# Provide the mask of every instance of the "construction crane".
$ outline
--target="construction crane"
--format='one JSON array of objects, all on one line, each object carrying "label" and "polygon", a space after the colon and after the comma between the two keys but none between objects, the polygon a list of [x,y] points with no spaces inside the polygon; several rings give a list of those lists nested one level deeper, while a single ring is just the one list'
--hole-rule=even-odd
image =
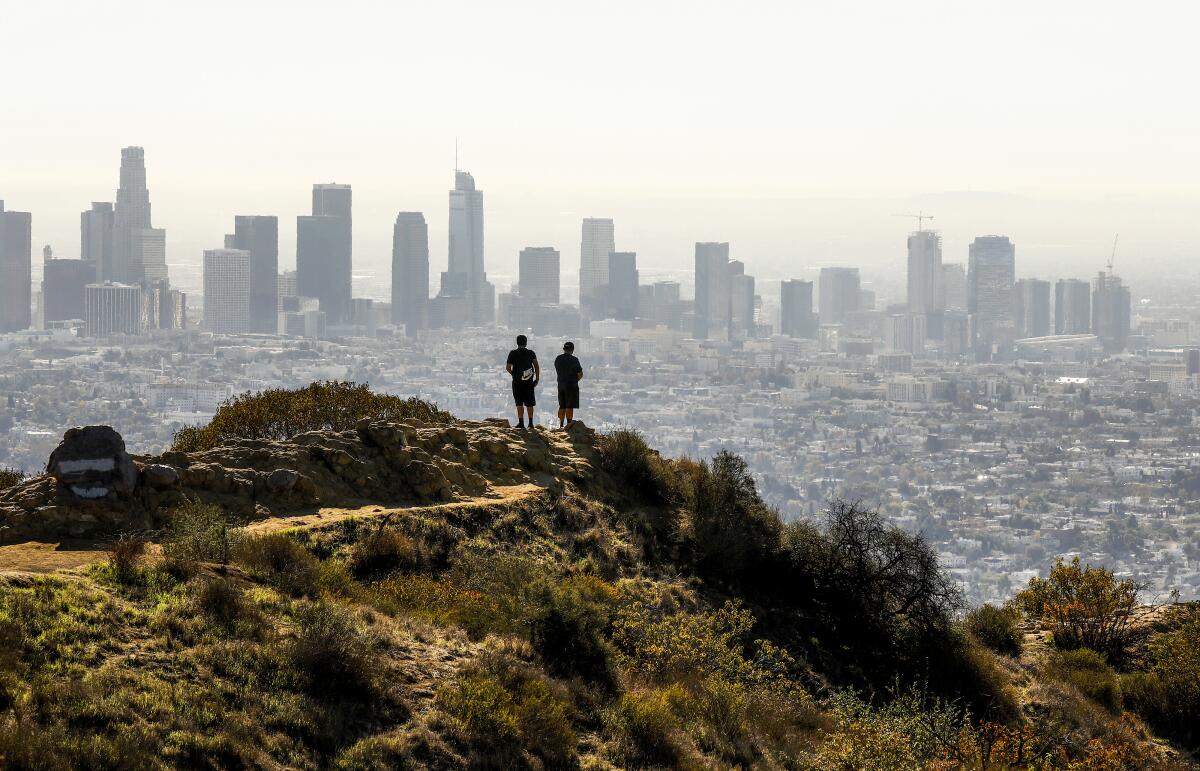
[{"label": "construction crane", "polygon": [[915,218],[918,220],[918,232],[923,232],[923,221],[927,219],[931,220],[935,217],[932,215],[925,215],[922,211],[915,214],[893,214],[892,216],[900,217]]},{"label": "construction crane", "polygon": [[1107,268],[1109,276],[1113,275],[1113,268],[1118,245],[1119,233],[1114,236],[1114,240],[1111,254],[1107,264]]}]

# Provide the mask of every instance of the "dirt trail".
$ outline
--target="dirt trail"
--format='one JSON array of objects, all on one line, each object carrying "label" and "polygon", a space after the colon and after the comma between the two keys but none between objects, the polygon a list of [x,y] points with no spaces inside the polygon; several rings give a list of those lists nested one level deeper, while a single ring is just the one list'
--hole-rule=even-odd
[{"label": "dirt trail", "polygon": [[[543,489],[534,483],[508,486],[494,486],[483,496],[445,504],[396,507],[372,504],[354,508],[324,507],[314,512],[267,518],[249,523],[245,528],[249,533],[262,534],[297,528],[324,526],[351,518],[377,518],[400,512],[419,512],[440,511],[471,506],[508,504],[537,494]],[[79,569],[106,558],[107,541],[75,540],[63,540],[56,542],[28,541],[14,544],[0,545],[0,576],[16,574],[42,574]]]}]

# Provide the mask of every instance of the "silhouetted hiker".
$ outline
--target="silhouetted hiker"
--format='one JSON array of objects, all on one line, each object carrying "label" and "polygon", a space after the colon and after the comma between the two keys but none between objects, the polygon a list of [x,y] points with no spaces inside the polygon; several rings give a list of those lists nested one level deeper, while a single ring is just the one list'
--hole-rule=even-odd
[{"label": "silhouetted hiker", "polygon": [[574,410],[579,408],[579,382],[583,377],[583,371],[580,362],[574,355],[574,343],[566,342],[563,348],[563,353],[556,357],[554,364],[557,375],[559,408],[558,415],[560,427],[574,422],[573,417]]},{"label": "silhouetted hiker", "polygon": [[517,348],[509,352],[506,369],[513,377],[513,394],[516,406],[519,428],[525,428],[524,412],[528,413],[529,425],[532,429],[534,422],[535,390],[540,381],[540,367],[535,352],[526,347],[528,342],[525,334],[516,337]]}]

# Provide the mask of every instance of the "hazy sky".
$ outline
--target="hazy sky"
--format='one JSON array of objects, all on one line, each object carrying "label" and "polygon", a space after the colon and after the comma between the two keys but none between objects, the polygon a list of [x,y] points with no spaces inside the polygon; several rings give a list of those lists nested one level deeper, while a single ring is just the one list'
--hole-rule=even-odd
[{"label": "hazy sky", "polygon": [[1199,6],[1191,2],[661,2],[372,2],[115,0],[95,2],[0,0],[4,36],[0,110],[0,195],[11,209],[34,211],[34,243],[52,243],[61,256],[78,255],[78,214],[92,200],[113,200],[121,146],[145,146],[156,225],[167,228],[171,265],[198,264],[202,249],[219,247],[237,212],[280,215],[282,266],[294,263],[294,218],[308,209],[312,182],[338,181],[355,186],[355,265],[369,271],[389,260],[392,219],[399,210],[422,210],[430,223],[433,271],[445,269],[447,197],[457,135],[461,162],[485,192],[488,269],[499,277],[511,273],[524,245],[552,245],[563,251],[564,281],[575,282],[581,216],[616,217],[618,248],[638,251],[642,270],[689,268],[695,240],[722,240],[761,277],[799,276],[806,265],[860,264],[883,281],[901,268],[908,221],[889,215],[925,207],[944,234],[946,260],[964,260],[971,236],[1002,231],[1017,243],[1018,275],[1091,274],[1107,257],[1114,231],[1122,233],[1118,273],[1182,267],[1200,276],[1200,191]]}]

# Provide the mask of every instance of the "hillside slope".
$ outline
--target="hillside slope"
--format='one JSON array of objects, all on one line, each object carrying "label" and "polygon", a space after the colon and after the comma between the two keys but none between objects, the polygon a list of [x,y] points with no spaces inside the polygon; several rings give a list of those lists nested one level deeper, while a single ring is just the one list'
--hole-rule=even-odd
[{"label": "hillside slope", "polygon": [[[7,528],[0,554],[0,766],[7,768],[1153,768],[1194,768],[1184,748],[1156,737],[1122,701],[1146,702],[1124,673],[1063,657],[1031,621],[1017,655],[996,654],[962,629],[954,592],[921,540],[892,530],[852,506],[835,506],[822,526],[781,526],[759,499],[742,463],[728,455],[705,464],[661,459],[629,432],[600,437],[579,423],[568,432],[517,431],[496,423],[361,419],[351,429],[306,431],[284,439],[224,440],[216,447],[132,459],[138,480],[122,493],[80,502],[51,477],[32,478],[0,493]],[[1149,614],[1131,676],[1153,658],[1154,641],[1186,627],[1195,614],[1184,606]],[[69,535],[77,561],[30,563]]]}]

